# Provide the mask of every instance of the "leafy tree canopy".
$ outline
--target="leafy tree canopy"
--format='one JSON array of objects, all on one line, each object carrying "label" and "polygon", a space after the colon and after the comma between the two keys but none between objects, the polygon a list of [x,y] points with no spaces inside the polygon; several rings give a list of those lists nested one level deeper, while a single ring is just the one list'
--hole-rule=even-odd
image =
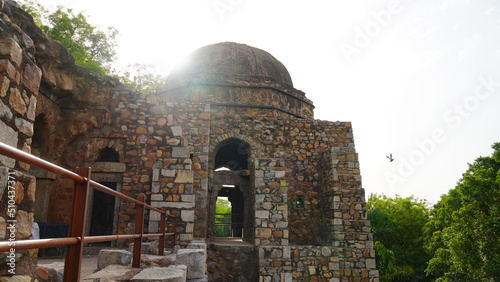
[{"label": "leafy tree canopy", "polygon": [[59,6],[56,11],[50,12],[41,5],[31,0],[25,0],[21,2],[21,7],[31,14],[35,20],[35,23],[51,38],[60,42],[68,49],[75,59],[75,63],[92,71],[105,75],[110,74],[111,64],[116,60],[116,43],[115,38],[119,31],[109,26],[105,32],[98,27],[87,22],[87,18],[82,12],[76,13],[71,9],[64,8]]},{"label": "leafy tree canopy", "polygon": [[437,281],[496,281],[500,275],[500,143],[495,143],[492,147],[494,151],[491,157],[479,157],[473,164],[469,164],[469,168],[463,175],[457,186],[446,195],[442,196],[432,212],[432,219],[425,225],[426,241],[426,247],[431,257],[426,272],[437,277]]},{"label": "leafy tree canopy", "polygon": [[25,11],[31,14],[34,19],[36,24],[52,39],[59,41],[67,48],[75,59],[75,63],[90,70],[103,75],[111,75],[120,79],[128,86],[138,91],[145,93],[149,93],[154,91],[163,87],[166,77],[155,73],[151,66],[136,63],[128,66],[125,71],[115,71],[112,65],[116,59],[116,49],[117,44],[115,39],[118,33],[115,28],[109,27],[104,31],[98,27],[87,22],[87,17],[82,12],[76,13],[71,9],[59,7],[54,12],[50,12],[40,4],[32,0],[20,0],[21,6]]},{"label": "leafy tree canopy", "polygon": [[166,80],[166,76],[158,74],[153,70],[152,66],[143,64],[136,63],[128,66],[126,70],[120,72],[115,76],[122,80],[125,84],[134,89],[143,93],[150,93],[157,90],[162,88],[164,85]]},{"label": "leafy tree canopy", "polygon": [[425,281],[425,270],[428,257],[423,247],[424,238],[422,229],[429,219],[429,210],[428,203],[423,200],[418,200],[412,197],[402,198],[398,196],[391,198],[384,195],[371,195],[368,200],[367,204],[368,218],[370,219],[375,243],[374,246],[377,256],[377,267],[381,274],[382,281]]}]

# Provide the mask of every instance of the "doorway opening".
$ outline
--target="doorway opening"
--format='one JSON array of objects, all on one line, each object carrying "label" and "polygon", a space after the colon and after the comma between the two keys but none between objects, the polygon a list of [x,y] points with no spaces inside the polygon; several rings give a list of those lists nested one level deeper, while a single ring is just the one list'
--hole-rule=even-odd
[{"label": "doorway opening", "polygon": [[[90,223],[89,234],[91,236],[112,235],[114,230],[115,216],[116,198],[113,196],[95,189],[91,192],[93,193],[91,205]],[[111,147],[105,147],[100,151],[96,162],[119,162],[119,153]],[[118,186],[118,182],[106,181],[99,181],[99,183],[116,191]],[[111,241],[98,243],[92,245],[111,246]]]},{"label": "doorway opening", "polygon": [[[102,192],[98,190],[94,190],[92,205],[91,221],[89,235],[92,236],[109,235],[113,234],[113,229],[115,206],[115,197],[106,193]],[[114,190],[118,189],[117,188],[117,182],[101,182],[100,184],[104,185]],[[97,243],[109,246],[110,242]]]},{"label": "doorway opening", "polygon": [[243,238],[244,220],[244,194],[234,185],[223,185],[217,196],[215,219],[215,237],[236,237]]},{"label": "doorway opening", "polygon": [[239,139],[231,138],[220,143],[214,155],[214,172],[212,180],[212,185],[214,188],[212,196],[212,207],[213,213],[212,222],[213,226],[211,236],[219,238],[240,238],[246,240],[251,240],[253,229],[253,218],[250,211],[252,205],[251,197],[249,165],[249,144]]}]

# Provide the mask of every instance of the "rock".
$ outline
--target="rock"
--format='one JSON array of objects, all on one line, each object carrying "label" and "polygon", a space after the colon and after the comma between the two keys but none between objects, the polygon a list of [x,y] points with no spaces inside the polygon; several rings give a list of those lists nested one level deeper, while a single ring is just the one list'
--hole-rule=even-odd
[{"label": "rock", "polygon": [[[39,264],[36,273],[42,277],[38,278],[43,278],[46,273],[47,277],[47,280],[39,280],[42,281],[63,281],[64,267],[64,262],[54,262],[50,264]],[[55,277],[53,276],[56,275],[58,280],[50,280],[54,278]]]},{"label": "rock", "polygon": [[99,281],[128,281],[142,270],[138,268],[131,268],[127,266],[119,265],[110,265],[99,271],[89,276],[83,278],[82,281],[92,281],[90,282]]},{"label": "rock", "polygon": [[[2,134],[0,134],[0,142],[2,142],[8,145],[16,147],[18,142],[18,133],[16,132],[10,127],[1,121],[0,122],[0,132],[2,132]],[[15,164],[15,160],[2,155],[0,155],[0,163],[8,167],[14,167]]]},{"label": "rock", "polygon": [[193,173],[192,171],[180,170],[179,172],[178,170],[177,176],[174,181],[174,183],[193,183]]},{"label": "rock", "polygon": [[[142,245],[141,250],[141,254],[151,254],[151,243],[149,243],[143,242]],[[132,253],[133,253],[134,247],[134,243],[131,243],[129,246],[129,252]]]},{"label": "rock", "polygon": [[4,277],[0,277],[0,282],[30,282],[32,281],[30,276],[22,275],[23,276],[19,275],[20,276]]},{"label": "rock", "polygon": [[157,282],[186,282],[186,266],[180,265],[170,266],[166,268],[160,267],[155,267],[146,269],[142,271],[131,279],[130,281],[133,282],[152,281]]},{"label": "rock", "polygon": [[132,253],[127,251],[122,250],[102,249],[104,250],[100,250],[98,257],[98,270],[104,269],[106,267],[110,265],[127,265],[131,263],[132,257]]},{"label": "rock", "polygon": [[187,265],[187,279],[205,278],[205,254],[203,249],[180,249],[177,253],[177,264]]}]

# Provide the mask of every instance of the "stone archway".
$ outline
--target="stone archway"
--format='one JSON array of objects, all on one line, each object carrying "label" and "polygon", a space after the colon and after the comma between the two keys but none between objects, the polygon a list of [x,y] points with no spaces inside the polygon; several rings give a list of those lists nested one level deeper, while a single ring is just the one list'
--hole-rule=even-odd
[{"label": "stone archway", "polygon": [[215,207],[218,197],[227,197],[232,206],[230,219],[231,237],[238,237],[248,242],[253,242],[253,195],[250,186],[250,177],[251,173],[249,169],[250,165],[249,152],[250,154],[250,145],[242,140],[234,138],[231,138],[220,143],[213,152],[214,169],[211,173],[210,184],[211,189],[210,196],[210,209],[211,213],[209,227],[209,235],[211,239],[215,238],[215,227],[216,223],[215,216]]}]

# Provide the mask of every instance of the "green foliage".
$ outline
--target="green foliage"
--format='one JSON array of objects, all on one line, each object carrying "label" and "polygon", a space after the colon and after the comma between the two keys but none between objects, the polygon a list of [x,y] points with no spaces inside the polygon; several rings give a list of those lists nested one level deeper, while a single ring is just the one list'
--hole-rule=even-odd
[{"label": "green foliage", "polygon": [[367,203],[368,218],[370,219],[375,242],[374,246],[377,254],[377,267],[380,272],[382,281],[426,281],[424,269],[425,270],[428,257],[423,247],[423,242],[424,238],[422,229],[429,219],[429,210],[427,202],[410,197],[406,198],[402,198],[398,196],[394,198],[390,198],[384,195],[371,195]]},{"label": "green foliage", "polygon": [[166,80],[166,76],[155,74],[154,71],[150,65],[146,65],[137,63],[132,65],[129,65],[126,71],[122,72],[115,76],[121,79],[123,83],[134,89],[143,93],[150,93],[162,88],[164,85]]},{"label": "green foliage", "polygon": [[21,8],[32,16],[34,20],[36,25],[40,27],[44,25],[43,20],[48,13],[49,13],[47,9],[40,4],[31,0],[25,0],[23,1],[19,1],[20,5]]},{"label": "green foliage", "polygon": [[481,157],[476,160],[463,175],[455,189],[451,190],[448,195],[444,195],[432,211],[432,218],[425,227],[426,239],[426,249],[432,257],[429,262],[426,272],[431,275],[438,277],[438,281],[496,281],[500,275],[500,143],[495,143],[492,147],[494,151],[491,157]]},{"label": "green foliage", "polygon": [[230,223],[232,219],[231,217],[232,209],[231,205],[229,201],[223,198],[217,198],[216,204],[215,227],[215,237],[231,237],[231,226],[227,224]]},{"label": "green foliage", "polygon": [[68,49],[75,59],[75,63],[92,71],[105,75],[110,74],[111,63],[115,61],[116,53],[115,49],[116,45],[115,38],[118,33],[116,29],[109,27],[106,32],[87,22],[86,16],[81,12],[76,14],[70,9],[59,7],[54,12],[50,12],[41,5],[30,0],[22,1],[21,7],[33,16],[37,25],[51,38],[60,42]]}]

